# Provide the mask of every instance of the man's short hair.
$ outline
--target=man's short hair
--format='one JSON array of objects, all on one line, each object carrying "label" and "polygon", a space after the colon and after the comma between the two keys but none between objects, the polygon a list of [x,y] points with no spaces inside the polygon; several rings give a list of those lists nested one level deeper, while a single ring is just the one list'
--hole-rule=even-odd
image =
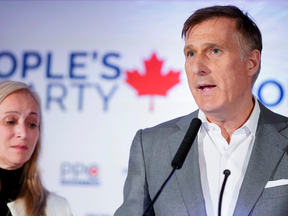
[{"label": "man's short hair", "polygon": [[[236,21],[235,38],[238,44],[241,54],[244,59],[248,53],[256,48],[261,54],[262,48],[262,38],[261,33],[254,21],[250,18],[248,13],[243,13],[238,7],[229,5],[227,6],[213,6],[200,9],[196,10],[185,22],[182,30],[182,37],[186,38],[188,32],[190,28],[204,21],[210,20],[210,19],[223,17],[232,19]],[[260,65],[259,68],[253,79],[253,84],[257,78],[260,71]]]}]

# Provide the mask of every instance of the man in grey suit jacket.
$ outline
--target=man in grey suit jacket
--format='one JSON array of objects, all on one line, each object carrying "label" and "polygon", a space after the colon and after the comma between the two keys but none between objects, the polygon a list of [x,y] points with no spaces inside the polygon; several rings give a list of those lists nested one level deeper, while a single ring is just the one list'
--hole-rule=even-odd
[{"label": "man in grey suit jacket", "polygon": [[263,106],[252,94],[252,87],[260,71],[260,65],[262,45],[261,33],[256,25],[249,17],[236,7],[232,6],[214,6],[198,10],[188,18],[184,25],[182,34],[185,38],[184,52],[186,57],[185,67],[190,89],[199,109],[189,115],[166,122],[154,127],[138,131],[131,146],[128,174],[124,189],[124,202],[116,212],[114,216],[133,216],[142,215],[171,171],[171,162],[193,118],[198,117],[203,121],[201,127],[183,166],[171,179],[148,215],[167,216],[217,215],[218,197],[223,178],[223,170],[227,168],[231,169],[231,175],[224,192],[222,213],[226,216],[272,216],[288,215],[288,157],[287,153],[288,137],[288,118],[274,113]]}]

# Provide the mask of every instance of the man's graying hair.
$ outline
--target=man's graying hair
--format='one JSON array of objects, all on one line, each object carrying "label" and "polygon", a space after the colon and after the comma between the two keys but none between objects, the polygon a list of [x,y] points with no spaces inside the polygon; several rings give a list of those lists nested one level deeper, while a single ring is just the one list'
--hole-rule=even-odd
[{"label": "man's graying hair", "polygon": [[[215,6],[203,8],[196,11],[188,18],[184,24],[182,31],[182,37],[186,38],[188,32],[191,28],[200,23],[214,18],[218,18],[223,17],[232,19],[236,21],[236,31],[235,37],[242,55],[241,59],[245,59],[246,55],[251,51],[255,49],[259,50],[260,54],[262,50],[262,40],[261,33],[259,29],[252,19],[249,17],[248,13],[243,13],[240,9],[235,6]],[[257,72],[253,78],[253,85],[257,78],[260,71],[260,65]]]}]

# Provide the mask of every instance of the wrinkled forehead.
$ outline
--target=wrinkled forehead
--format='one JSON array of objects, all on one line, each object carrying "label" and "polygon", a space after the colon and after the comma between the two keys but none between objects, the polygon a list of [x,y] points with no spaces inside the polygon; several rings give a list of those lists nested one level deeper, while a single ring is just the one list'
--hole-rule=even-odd
[{"label": "wrinkled forehead", "polygon": [[199,33],[206,33],[210,32],[215,34],[220,33],[224,31],[230,33],[228,34],[232,34],[236,33],[236,20],[231,18],[223,17],[211,17],[211,18],[204,20],[198,23],[196,23],[190,26],[186,33],[185,40],[189,37],[196,32]]}]

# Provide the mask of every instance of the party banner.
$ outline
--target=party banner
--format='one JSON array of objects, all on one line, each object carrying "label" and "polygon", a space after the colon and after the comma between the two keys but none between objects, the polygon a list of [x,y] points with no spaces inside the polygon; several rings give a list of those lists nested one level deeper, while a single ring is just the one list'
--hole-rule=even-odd
[{"label": "party banner", "polygon": [[288,27],[288,3],[283,1],[139,1],[16,1],[0,1],[0,80],[15,80],[25,82],[38,92],[42,100],[43,122],[43,145],[40,163],[42,179],[47,189],[67,198],[75,216],[111,216],[123,201],[123,187],[127,172],[130,145],[137,129],[153,126],[167,120],[190,113],[197,108],[189,89],[184,68],[185,59],[183,54],[184,40],[180,37],[184,21],[196,10],[205,6],[233,4],[249,13],[261,30],[263,38],[263,48],[260,75],[253,89],[253,94],[268,107],[276,112],[288,116],[288,66],[286,62],[288,58]]}]

